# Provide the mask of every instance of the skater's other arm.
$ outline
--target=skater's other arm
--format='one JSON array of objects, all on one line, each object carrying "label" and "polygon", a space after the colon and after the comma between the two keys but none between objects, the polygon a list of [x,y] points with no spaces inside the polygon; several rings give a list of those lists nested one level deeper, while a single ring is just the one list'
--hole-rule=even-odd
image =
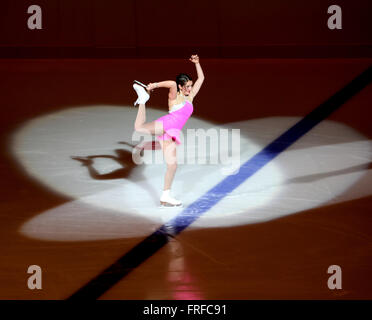
[{"label": "skater's other arm", "polygon": [[167,81],[158,82],[154,83],[150,83],[147,87],[147,88],[149,91],[153,90],[157,88],[169,88],[169,94],[168,96],[169,100],[175,100],[177,96],[177,85],[175,81],[169,80]]},{"label": "skater's other arm", "polygon": [[193,86],[191,92],[191,94],[193,98],[196,96],[200,89],[205,79],[203,71],[200,64],[198,55],[192,55],[190,59],[190,61],[194,63],[196,68],[197,74],[198,77]]}]

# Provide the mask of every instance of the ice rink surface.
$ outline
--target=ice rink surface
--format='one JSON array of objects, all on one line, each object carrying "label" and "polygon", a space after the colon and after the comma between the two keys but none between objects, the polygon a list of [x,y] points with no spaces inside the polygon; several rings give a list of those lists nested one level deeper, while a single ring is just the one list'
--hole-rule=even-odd
[{"label": "ice rink surface", "polygon": [[[263,149],[346,85],[372,64],[368,59],[291,59],[204,60],[205,83],[194,101],[194,112],[184,129],[184,142],[177,150],[179,164],[172,192],[184,202],[182,208],[160,208],[159,203],[165,170],[161,149],[155,139],[147,141],[139,165],[133,162],[133,151],[139,142],[132,132],[137,109],[132,106],[136,96],[131,86],[133,78],[148,82],[171,79],[181,72],[194,73],[183,60],[68,60],[5,60],[0,61],[2,96],[1,143],[1,226],[0,299],[66,299],[159,228],[176,218],[201,198],[211,196],[210,190],[226,178],[230,167],[238,168],[248,162]],[[372,128],[370,124],[372,91],[369,85],[340,105],[337,110],[260,168],[178,234],[112,287],[101,294],[104,299],[371,299],[370,273],[372,265],[372,172]],[[228,147],[230,163],[211,163],[211,159],[221,159],[221,148],[213,149],[209,139],[207,152],[200,152],[198,141],[190,139],[186,132],[193,129],[239,131],[239,152],[235,153]],[[166,91],[152,93],[147,106],[147,121],[154,120],[167,112]],[[27,288],[27,268],[35,263],[43,269],[43,290],[33,292]],[[340,265],[344,278],[342,290],[329,290],[327,269],[332,265]]]}]

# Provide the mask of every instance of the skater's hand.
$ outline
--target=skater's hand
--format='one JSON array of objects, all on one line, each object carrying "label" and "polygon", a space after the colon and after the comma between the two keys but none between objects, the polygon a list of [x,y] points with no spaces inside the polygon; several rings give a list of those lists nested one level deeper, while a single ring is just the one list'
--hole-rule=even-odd
[{"label": "skater's hand", "polygon": [[194,63],[196,64],[199,63],[199,59],[198,55],[192,55],[190,59],[189,60]]},{"label": "skater's hand", "polygon": [[152,91],[159,86],[158,85],[157,83],[156,83],[150,83],[147,85],[147,89],[148,91]]}]

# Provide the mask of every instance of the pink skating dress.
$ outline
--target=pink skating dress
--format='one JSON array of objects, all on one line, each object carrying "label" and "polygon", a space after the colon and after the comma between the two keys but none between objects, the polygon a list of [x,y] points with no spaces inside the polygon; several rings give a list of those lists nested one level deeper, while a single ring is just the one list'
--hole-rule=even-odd
[{"label": "pink skating dress", "polygon": [[189,101],[185,100],[184,102],[180,104],[174,105],[169,113],[159,118],[155,121],[163,123],[163,127],[165,132],[161,135],[157,136],[157,140],[174,140],[177,144],[181,144],[180,137],[180,133],[183,127],[193,112],[193,104]]}]

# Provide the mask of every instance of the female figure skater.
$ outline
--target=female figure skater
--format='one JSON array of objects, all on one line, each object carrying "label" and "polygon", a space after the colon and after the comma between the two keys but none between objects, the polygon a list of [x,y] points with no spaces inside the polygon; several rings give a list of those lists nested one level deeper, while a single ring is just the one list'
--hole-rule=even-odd
[{"label": "female figure skater", "polygon": [[[170,191],[177,167],[176,150],[176,145],[180,144],[180,131],[191,115],[193,111],[193,100],[199,91],[204,80],[204,75],[197,55],[192,55],[189,60],[195,64],[198,78],[193,85],[191,77],[186,74],[181,74],[177,76],[176,81],[171,80],[153,83],[148,84],[146,87],[134,83],[133,87],[137,93],[138,98],[134,105],[139,104],[139,107],[134,127],[137,132],[156,135],[163,151],[165,161],[167,166],[164,183],[164,188],[160,200],[161,206],[178,206],[182,205],[181,201],[176,199],[171,196]],[[150,96],[148,93],[158,88],[169,88],[168,101],[169,113],[152,122],[146,122],[146,115],[145,104]]]}]

